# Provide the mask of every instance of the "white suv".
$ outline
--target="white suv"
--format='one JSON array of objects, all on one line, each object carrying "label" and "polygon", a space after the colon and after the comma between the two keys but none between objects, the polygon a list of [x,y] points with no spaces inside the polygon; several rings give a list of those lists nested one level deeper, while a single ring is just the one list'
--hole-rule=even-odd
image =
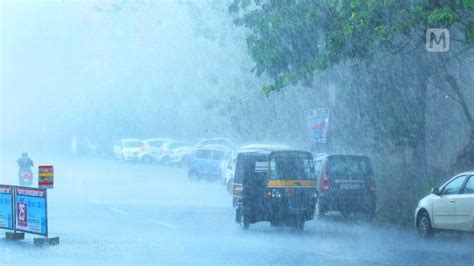
[{"label": "white suv", "polygon": [[440,231],[444,230],[453,231],[457,231],[474,232],[474,171],[461,173],[455,176],[439,188],[432,188],[432,194],[422,199],[419,203],[415,213],[415,223],[421,236],[426,239],[433,236],[435,231]]}]

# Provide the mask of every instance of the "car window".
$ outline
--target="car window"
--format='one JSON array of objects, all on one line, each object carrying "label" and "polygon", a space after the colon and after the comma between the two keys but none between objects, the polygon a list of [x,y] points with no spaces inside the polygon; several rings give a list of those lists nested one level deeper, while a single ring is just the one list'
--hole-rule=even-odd
[{"label": "car window", "polygon": [[314,162],[315,166],[314,169],[315,167],[315,174],[318,175],[319,175],[321,170],[322,162],[321,160],[318,160]]},{"label": "car window", "polygon": [[212,159],[215,160],[223,160],[226,156],[226,152],[224,151],[214,151],[213,154]]},{"label": "car window", "polygon": [[459,176],[450,182],[443,188],[442,195],[448,195],[459,194],[466,177],[467,176]]},{"label": "car window", "polygon": [[159,147],[162,145],[163,141],[149,141],[148,143],[150,147],[158,148]]},{"label": "car window", "polygon": [[124,147],[127,148],[138,148],[142,146],[142,142],[140,141],[125,141],[124,143]]},{"label": "car window", "polygon": [[327,169],[329,176],[338,176],[349,175],[353,176],[357,178],[363,178],[372,175],[372,170],[370,162],[367,157],[353,156],[334,156],[329,158]]},{"label": "car window", "polygon": [[188,145],[185,143],[172,143],[171,145],[170,143],[169,149],[175,149],[179,147],[183,147]]},{"label": "car window", "polygon": [[198,150],[196,153],[196,157],[202,159],[211,159],[212,157],[212,152],[209,150]]},{"label": "car window", "polygon": [[466,186],[465,186],[463,194],[474,194],[474,176],[471,176],[467,183],[466,182]]}]

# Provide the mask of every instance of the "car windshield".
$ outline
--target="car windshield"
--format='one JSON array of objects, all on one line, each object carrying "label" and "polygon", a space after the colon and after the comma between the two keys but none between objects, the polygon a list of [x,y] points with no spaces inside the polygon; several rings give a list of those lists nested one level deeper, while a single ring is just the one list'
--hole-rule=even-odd
[{"label": "car windshield", "polygon": [[313,162],[311,158],[300,156],[281,156],[270,159],[270,179],[285,180],[292,180],[315,179]]},{"label": "car windshield", "polygon": [[327,166],[327,174],[330,176],[337,176],[348,175],[361,178],[371,176],[372,174],[372,170],[369,159],[363,156],[333,156],[329,158]]},{"label": "car windshield", "polygon": [[125,148],[138,148],[142,146],[142,142],[140,141],[124,141],[124,144],[123,144]]},{"label": "car windshield", "polygon": [[217,150],[213,152],[213,159],[216,160],[224,160],[226,157],[228,153],[225,151],[219,151]]}]

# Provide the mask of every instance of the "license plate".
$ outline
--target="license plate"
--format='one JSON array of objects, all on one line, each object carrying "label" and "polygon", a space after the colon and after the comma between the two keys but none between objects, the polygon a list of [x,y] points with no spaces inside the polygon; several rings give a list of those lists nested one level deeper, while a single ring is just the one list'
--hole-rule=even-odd
[{"label": "license plate", "polygon": [[360,184],[341,184],[340,187],[340,189],[352,189],[350,190],[360,189]]}]

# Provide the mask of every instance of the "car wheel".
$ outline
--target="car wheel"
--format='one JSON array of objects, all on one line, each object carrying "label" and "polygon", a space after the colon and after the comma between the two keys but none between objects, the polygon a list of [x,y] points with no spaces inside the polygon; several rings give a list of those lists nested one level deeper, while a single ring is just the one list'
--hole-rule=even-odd
[{"label": "car wheel", "polygon": [[348,210],[350,209],[346,207],[342,207],[340,210],[340,211],[342,215],[345,219],[349,218],[350,214],[351,214],[351,210]]},{"label": "car wheel", "polygon": [[142,160],[143,162],[147,164],[151,164],[153,160],[150,156],[147,155],[143,157]]},{"label": "car wheel", "polygon": [[231,179],[227,182],[227,186],[226,187],[228,192],[232,194],[233,192],[233,179]]},{"label": "car wheel", "polygon": [[321,219],[325,217],[326,210],[324,206],[321,204],[321,200],[318,198],[315,205],[315,217],[319,219]]},{"label": "car wheel", "polygon": [[299,231],[303,231],[304,229],[305,222],[303,218],[301,217],[297,217],[299,218],[296,218],[295,224],[295,228]]},{"label": "car wheel", "polygon": [[188,163],[188,158],[187,156],[183,156],[180,161],[180,166],[182,167],[186,167]]},{"label": "car wheel", "polygon": [[425,239],[429,239],[429,238],[433,237],[434,233],[430,219],[428,213],[424,212],[422,212],[419,217],[417,225],[420,236]]},{"label": "car wheel", "polygon": [[238,213],[238,221],[241,228],[241,229],[246,230],[248,230],[250,226],[248,219],[245,214],[244,209],[243,207],[238,207],[237,211]]},{"label": "car wheel", "polygon": [[188,175],[188,176],[190,180],[190,181],[195,182],[196,182],[200,181],[200,177],[197,173],[193,172],[190,172]]}]

